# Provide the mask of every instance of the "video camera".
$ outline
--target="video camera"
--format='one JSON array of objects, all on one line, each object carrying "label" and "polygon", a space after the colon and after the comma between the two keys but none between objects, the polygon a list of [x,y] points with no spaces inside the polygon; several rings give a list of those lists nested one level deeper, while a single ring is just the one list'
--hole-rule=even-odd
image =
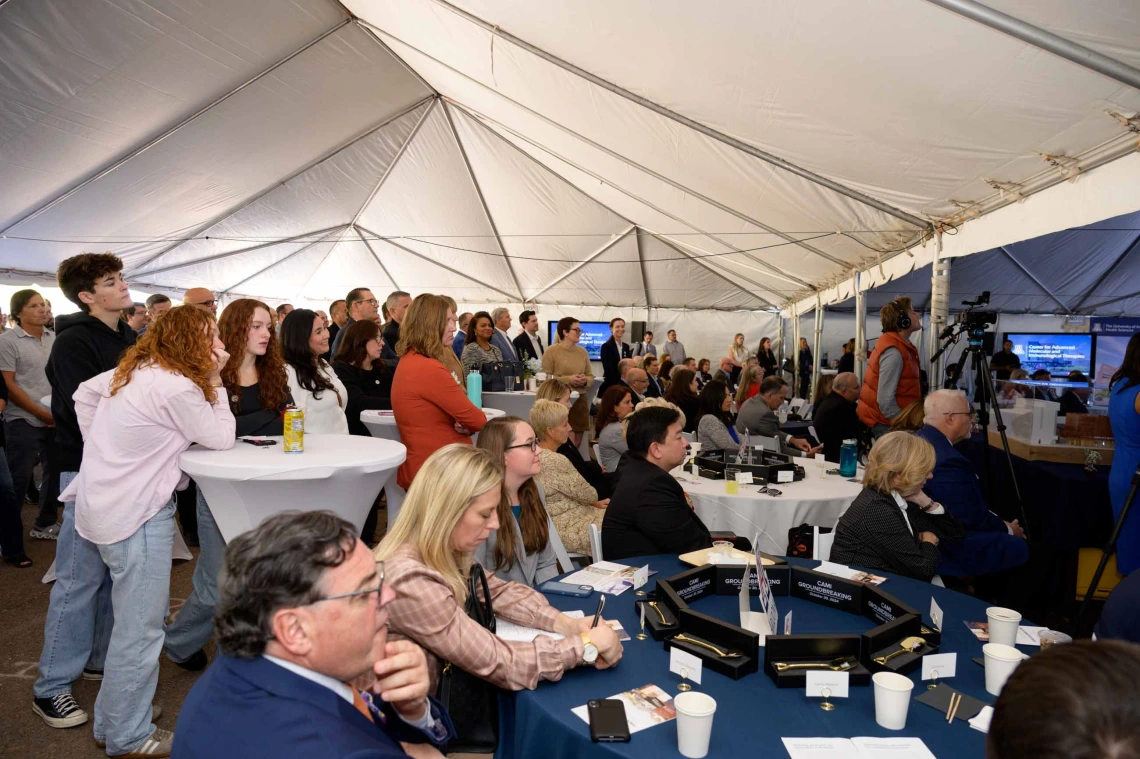
[{"label": "video camera", "polygon": [[985,291],[973,301],[962,301],[962,305],[969,307],[958,315],[957,323],[963,324],[968,331],[982,333],[988,327],[996,323],[998,317],[996,311],[982,311],[976,310],[978,307],[988,305],[990,300],[990,291]]}]

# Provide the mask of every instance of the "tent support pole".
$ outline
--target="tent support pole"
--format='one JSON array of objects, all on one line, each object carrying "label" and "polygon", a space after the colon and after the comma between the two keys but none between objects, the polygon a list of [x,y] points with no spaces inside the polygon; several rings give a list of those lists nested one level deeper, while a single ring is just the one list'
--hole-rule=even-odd
[{"label": "tent support pole", "polygon": [[1140,246],[1140,235],[1138,235],[1134,241],[1128,246],[1124,250],[1102,274],[1098,278],[1094,283],[1081,297],[1081,298],[1073,308],[1071,312],[1078,313],[1085,303],[1121,263],[1135,250]]},{"label": "tent support pole", "polygon": [[641,239],[642,231],[638,227],[635,234],[636,248],[638,257],[639,267],[646,303],[647,312],[652,306],[648,286],[648,282],[644,257],[641,244]]},{"label": "tent support pole", "polygon": [[532,300],[551,289],[582,268],[605,253],[623,239],[636,230],[636,226],[632,225],[625,231],[615,236],[615,238],[609,241],[598,250],[565,272],[536,292],[530,296]]},{"label": "tent support pole", "polygon": [[797,388],[800,370],[800,349],[799,349],[801,333],[801,314],[794,312],[794,316],[793,320],[792,351],[793,364],[791,392],[786,395],[789,398],[795,397]]},{"label": "tent support pole", "polygon": [[432,100],[430,96],[403,110],[348,141],[304,166],[284,179],[274,183],[237,207],[226,211],[200,226],[184,240],[178,242],[162,250],[135,266],[128,272],[128,276],[135,276],[146,273],[138,271],[152,263],[225,220],[234,216],[263,198],[278,187],[285,185],[302,174],[348,149]]},{"label": "tent support pole", "polygon": [[166,131],[111,164],[35,209],[0,231],[0,234],[6,234],[57,205],[89,185],[110,173],[124,164],[163,141],[197,118],[272,72],[340,30],[350,23],[351,19],[346,19],[297,50],[184,119]]},{"label": "tent support pole", "polygon": [[494,220],[490,212],[480,185],[472,167],[465,148],[459,136],[449,109],[445,103],[443,111],[452,134],[475,190],[479,201],[500,251],[517,289],[520,303],[525,303],[527,300],[519,279],[511,261],[505,250],[501,237]]},{"label": "tent support pole", "polygon": [[855,297],[856,303],[855,307],[856,325],[855,366],[855,372],[862,384],[867,361],[866,346],[866,296],[861,287],[862,272],[855,272]]},{"label": "tent support pole", "polygon": [[269,270],[286,262],[317,245],[328,240],[339,232],[343,232],[347,227],[342,227],[306,245],[278,261],[272,263],[260,269],[251,275],[243,279],[237,283],[224,289],[219,293],[223,295],[231,293],[235,289],[259,276]]},{"label": "tent support pole", "polygon": [[927,0],[938,6],[1051,53],[1131,87],[1140,89],[1140,70],[1009,15],[1000,12],[973,0]]},{"label": "tent support pole", "polygon": [[263,243],[253,246],[176,264],[142,273],[136,276],[152,277],[155,275],[227,258],[250,252],[296,241],[307,237],[320,236],[343,229],[348,225],[339,224],[333,227],[307,232],[278,240]]},{"label": "tent support pole", "polygon": [[807,396],[808,402],[817,403],[820,399],[816,398],[815,391],[819,383],[821,363],[821,347],[825,316],[821,296],[817,295],[815,328],[813,346],[813,356],[812,371]]},{"label": "tent support pole", "polygon": [[1034,275],[1011,253],[1006,246],[999,246],[999,250],[1023,273],[1029,278],[1067,314],[1072,314],[1072,312],[1064,302],[1062,301]]},{"label": "tent support pole", "polygon": [[359,227],[354,225],[353,228],[357,236],[366,247],[381,268],[385,275],[389,279],[396,290],[401,290],[401,288],[389,271],[379,256],[373,248],[369,240],[364,237]]},{"label": "tent support pole", "polygon": [[929,229],[930,223],[882,201],[864,194],[817,174],[680,114],[599,77],[519,38],[508,32],[444,0],[433,0],[439,5],[489,32],[566,71],[608,91],[708,137],[791,173],[802,178],[923,229]]},{"label": "tent support pole", "polygon": [[439,101],[433,98],[431,104],[420,117],[410,133],[398,150],[370,193],[353,217],[349,224],[354,227],[384,185],[387,179],[405,153]]},{"label": "tent support pole", "polygon": [[378,239],[382,239],[388,244],[415,257],[428,262],[435,266],[468,280],[480,286],[500,294],[514,302],[517,296],[474,278],[467,274],[428,257],[398,242],[394,239],[381,236],[365,227],[357,225],[358,232],[362,231]]},{"label": "tent support pole", "polygon": [[[927,335],[927,356],[933,356],[939,350],[939,338],[949,319],[949,306],[951,259],[943,259],[943,233],[941,227],[935,230],[934,257],[932,264],[930,303],[930,328]],[[943,375],[943,358],[940,357],[928,367],[929,373],[928,377],[931,386],[941,387]]]}]

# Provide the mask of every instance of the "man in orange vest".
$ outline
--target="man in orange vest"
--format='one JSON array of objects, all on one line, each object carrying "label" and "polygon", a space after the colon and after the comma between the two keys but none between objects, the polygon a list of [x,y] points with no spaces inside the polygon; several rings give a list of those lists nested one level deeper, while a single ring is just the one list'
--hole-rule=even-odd
[{"label": "man in orange vest", "polygon": [[889,431],[892,420],[911,404],[921,398],[919,353],[917,347],[908,338],[921,329],[921,318],[914,308],[910,297],[900,297],[883,306],[880,312],[882,333],[869,360],[864,376],[857,411],[860,420],[870,428],[875,439]]}]

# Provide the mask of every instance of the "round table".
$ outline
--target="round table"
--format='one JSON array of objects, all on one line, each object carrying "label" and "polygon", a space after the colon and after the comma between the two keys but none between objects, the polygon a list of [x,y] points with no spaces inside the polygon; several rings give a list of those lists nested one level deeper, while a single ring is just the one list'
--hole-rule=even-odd
[{"label": "round table", "polygon": [[258,525],[268,517],[285,510],[332,510],[360,530],[375,499],[406,456],[406,447],[394,441],[345,435],[307,434],[304,453],[284,453],[281,436],[269,438],[275,441],[275,446],[257,447],[238,440],[231,450],[217,451],[195,445],[181,455],[181,469],[194,479],[206,500],[226,542]]},{"label": "round table", "polygon": [[[361,412],[360,419],[373,438],[378,438],[402,442],[393,411],[373,410],[366,410]],[[505,411],[494,408],[482,408],[488,420],[506,415]],[[478,433],[472,435],[473,444],[477,442]]]},{"label": "round table", "polygon": [[[819,708],[820,699],[806,699],[803,688],[778,690],[763,670],[735,681],[706,669],[697,690],[717,700],[709,757],[754,756],[787,757],[781,737],[917,736],[941,759],[984,757],[985,736],[960,720],[948,726],[945,714],[912,700],[905,729],[889,731],[875,724],[873,686],[851,687],[849,699],[832,699],[836,710],[826,713]],[[568,759],[585,756],[678,757],[675,721],[637,732],[629,744],[591,743],[588,725],[570,712],[575,707],[650,683],[676,696],[679,677],[669,672],[669,656],[662,641],[625,641],[623,657],[617,668],[601,671],[581,667],[566,673],[560,682],[541,682],[535,690],[505,695],[499,757],[543,757],[547,759]],[[944,613],[941,653],[957,652],[956,676],[943,682],[992,706],[996,698],[985,692],[984,669],[970,660],[982,655],[982,645],[962,622],[984,620],[986,603],[947,589],[875,570],[889,578],[882,589],[926,613],[934,596]],[[875,626],[870,620],[797,598],[776,597],[776,605],[781,618],[793,610],[793,633],[861,633]],[[632,590],[616,597],[610,596],[603,616],[618,619],[632,636],[639,627]],[[738,620],[738,599],[734,596],[712,596],[693,602],[692,609],[729,621]],[[647,564],[664,578],[689,568],[673,556],[651,556],[623,561],[628,564]],[[597,607],[597,595],[582,599],[548,594],[550,604],[564,611],[579,609],[590,615]],[[918,670],[908,676],[915,681],[914,698],[926,690]],[[815,567],[818,562],[790,559],[790,563]],[[760,609],[758,599],[752,600],[753,611]],[[1038,649],[1024,646],[1023,651],[1031,654]],[[656,584],[651,577],[647,590]]]},{"label": "round table", "polygon": [[[536,391],[489,392],[485,391],[482,396],[484,402],[492,403],[495,408],[501,409],[508,415],[517,416],[525,420],[529,420],[529,415],[536,399]],[[576,401],[579,396],[578,391],[571,391],[571,402]]]},{"label": "round table", "polygon": [[863,487],[837,474],[826,474],[824,470],[837,468],[836,464],[821,459],[794,458],[794,462],[805,469],[805,480],[773,485],[782,495],[774,496],[759,493],[760,484],[740,485],[738,494],[730,495],[725,492],[725,481],[706,479],[675,469],[673,473],[692,500],[696,512],[711,531],[730,530],[750,540],[759,532],[760,536],[760,550],[778,555],[786,553],[788,530],[805,523],[823,527],[833,527]]}]

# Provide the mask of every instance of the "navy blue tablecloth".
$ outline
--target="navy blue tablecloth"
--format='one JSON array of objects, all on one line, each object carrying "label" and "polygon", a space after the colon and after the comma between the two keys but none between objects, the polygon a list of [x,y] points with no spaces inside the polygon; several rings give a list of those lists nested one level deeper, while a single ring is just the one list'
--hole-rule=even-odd
[{"label": "navy blue tablecloth", "polygon": [[[873,686],[851,688],[848,699],[833,699],[838,708],[829,713],[818,708],[819,699],[806,699],[803,689],[778,689],[762,670],[736,681],[706,670],[701,685],[693,687],[718,701],[709,757],[787,757],[781,737],[920,736],[939,759],[984,757],[984,735],[959,720],[948,726],[944,713],[912,701],[905,730],[888,731],[875,724]],[[592,744],[587,723],[570,712],[573,707],[651,683],[675,696],[679,677],[670,673],[664,644],[651,639],[625,641],[623,658],[615,669],[600,671],[585,667],[568,672],[560,683],[542,682],[537,689],[504,696],[503,729],[499,757],[559,759],[588,756],[678,757],[675,721],[636,733],[629,744]],[[934,596],[945,614],[941,652],[958,652],[957,675],[946,683],[991,705],[995,699],[985,692],[984,669],[970,660],[982,656],[982,645],[963,624],[967,621],[984,621],[986,604],[971,597],[906,578],[891,576],[882,589],[926,613]],[[794,633],[828,632],[860,633],[875,626],[870,620],[796,598],[778,597],[776,601],[781,618],[791,609]],[[619,619],[632,636],[639,628],[632,590],[608,599],[604,617]],[[728,621],[739,620],[736,596],[711,596],[694,602],[693,608]],[[673,556],[654,556],[641,559],[659,573],[649,584],[689,568]],[[597,593],[586,600],[550,594],[550,603],[565,611],[580,609],[592,616],[597,604]],[[909,676],[916,682],[914,697],[926,689],[917,670]],[[792,559],[793,563],[816,567],[817,562]],[[760,611],[758,600],[753,599],[753,610]]]}]

